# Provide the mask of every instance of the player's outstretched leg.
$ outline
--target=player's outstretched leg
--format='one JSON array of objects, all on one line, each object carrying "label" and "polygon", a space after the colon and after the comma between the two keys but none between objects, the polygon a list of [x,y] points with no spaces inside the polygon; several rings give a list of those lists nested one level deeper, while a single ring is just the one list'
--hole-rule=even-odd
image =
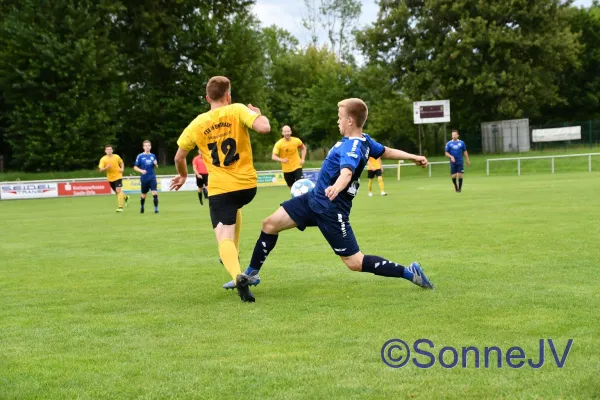
[{"label": "player's outstretched leg", "polygon": [[[278,233],[284,230],[294,228],[296,225],[282,206],[276,212],[264,220],[261,233],[255,245],[250,263],[244,274],[248,277],[248,285],[253,286],[260,284],[259,271],[276,244],[278,239]],[[232,289],[236,287],[235,282],[231,281],[222,286],[226,289]]]},{"label": "player's outstretched leg", "polygon": [[342,260],[351,270],[356,271],[370,273],[380,276],[399,278],[403,278],[425,289],[434,289],[433,285],[425,275],[419,263],[413,262],[408,268],[378,256],[370,255],[364,255],[360,252],[348,257],[341,257]]}]

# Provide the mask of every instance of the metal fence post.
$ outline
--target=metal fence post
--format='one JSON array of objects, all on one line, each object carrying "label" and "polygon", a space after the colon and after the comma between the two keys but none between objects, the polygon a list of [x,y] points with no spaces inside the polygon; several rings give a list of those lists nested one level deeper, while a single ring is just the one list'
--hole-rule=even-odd
[{"label": "metal fence post", "polygon": [[486,162],[486,175],[489,176],[489,159],[487,159]]},{"label": "metal fence post", "polygon": [[553,156],[551,159],[551,163],[552,169],[551,167],[552,173],[553,175],[555,172],[555,164],[554,162],[555,160]]},{"label": "metal fence post", "polygon": [[520,176],[521,166],[521,160],[519,157],[518,162],[518,176]]},{"label": "metal fence post", "polygon": [[592,172],[592,155],[590,154],[588,158],[588,168],[589,172]]},{"label": "metal fence post", "polygon": [[432,165],[430,164],[428,164],[429,170],[429,177],[433,176],[432,175]]}]

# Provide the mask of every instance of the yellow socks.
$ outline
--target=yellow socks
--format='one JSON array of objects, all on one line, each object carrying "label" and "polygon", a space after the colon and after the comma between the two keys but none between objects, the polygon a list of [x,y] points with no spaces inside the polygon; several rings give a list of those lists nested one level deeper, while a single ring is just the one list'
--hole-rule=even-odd
[{"label": "yellow socks", "polygon": [[[382,193],[383,192],[385,191],[384,188],[383,178],[380,176],[377,178],[378,180],[379,187]],[[371,186],[370,188],[369,186],[369,192],[370,190]]]},{"label": "yellow socks", "polygon": [[219,253],[223,264],[234,280],[236,279],[237,275],[241,274],[241,270],[238,257],[238,254],[235,243],[230,239],[223,239],[218,245]]},{"label": "yellow socks", "polygon": [[373,179],[369,179],[368,182],[368,191],[371,192],[372,192]]},{"label": "yellow socks", "polygon": [[124,194],[121,192],[117,194],[118,200],[118,207],[121,208],[123,207],[124,201]]},{"label": "yellow socks", "polygon": [[237,209],[236,220],[235,231],[234,242],[238,253],[239,255],[240,249],[239,245],[240,239],[240,234],[242,226],[242,214],[241,209]]}]

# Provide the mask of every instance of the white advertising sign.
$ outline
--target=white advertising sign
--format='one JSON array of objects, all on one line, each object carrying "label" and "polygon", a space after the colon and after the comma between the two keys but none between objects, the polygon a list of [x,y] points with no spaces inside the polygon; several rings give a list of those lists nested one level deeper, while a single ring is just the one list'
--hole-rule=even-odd
[{"label": "white advertising sign", "polygon": [[534,129],[532,132],[532,142],[568,141],[567,140],[581,140],[581,126],[574,126],[572,127],[568,127],[548,129]]},{"label": "white advertising sign", "polygon": [[24,199],[47,198],[58,197],[58,192],[57,183],[28,183],[10,182],[1,185],[0,190],[0,199],[4,200],[17,199]]}]

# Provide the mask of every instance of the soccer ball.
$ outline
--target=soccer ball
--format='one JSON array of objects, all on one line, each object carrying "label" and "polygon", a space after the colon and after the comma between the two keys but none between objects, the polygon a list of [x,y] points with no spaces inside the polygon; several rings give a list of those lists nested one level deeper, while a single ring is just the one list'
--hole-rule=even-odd
[{"label": "soccer ball", "polygon": [[315,185],[311,180],[307,179],[300,179],[293,184],[291,188],[291,193],[292,197],[297,197],[307,193],[313,190],[315,186]]}]

